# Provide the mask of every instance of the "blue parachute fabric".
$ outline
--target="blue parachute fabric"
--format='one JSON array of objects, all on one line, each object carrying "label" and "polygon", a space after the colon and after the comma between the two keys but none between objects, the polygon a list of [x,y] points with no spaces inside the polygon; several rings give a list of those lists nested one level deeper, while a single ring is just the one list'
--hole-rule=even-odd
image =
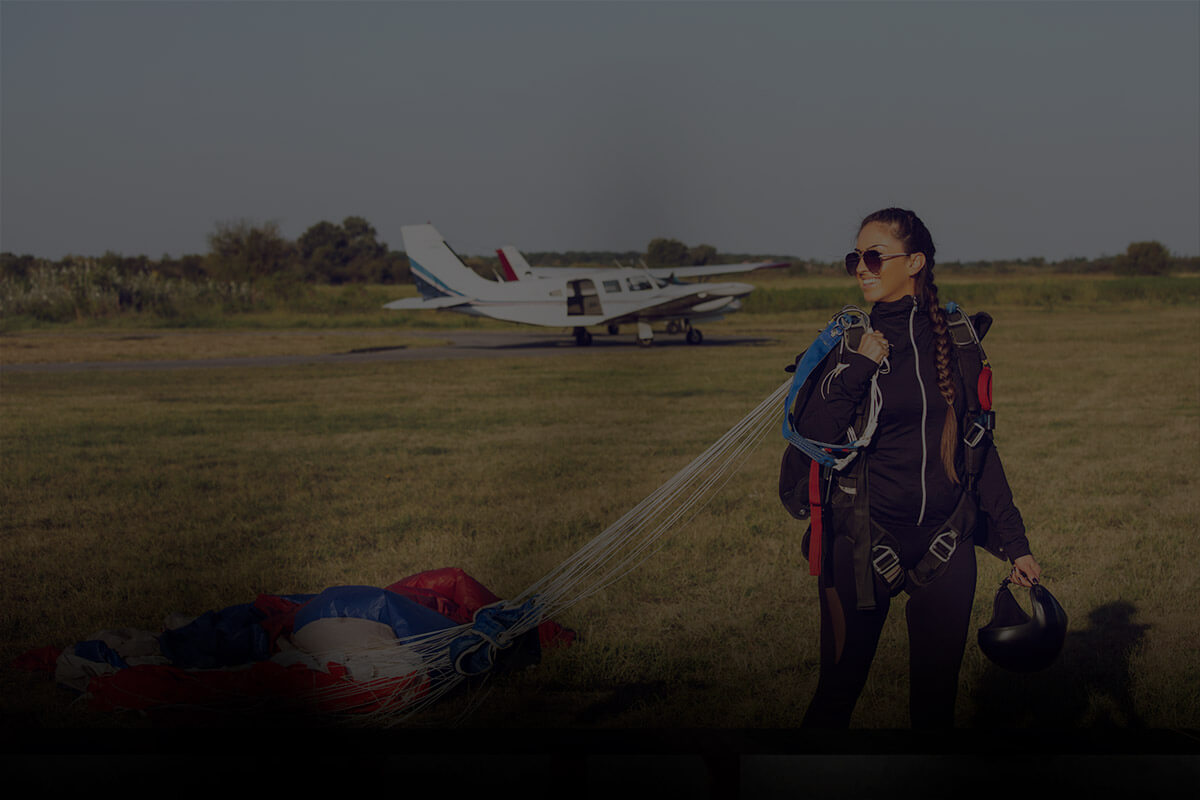
[{"label": "blue parachute fabric", "polygon": [[399,639],[452,627],[458,624],[449,618],[401,595],[379,587],[350,585],[331,587],[316,595],[296,611],[294,629],[298,631],[311,622],[326,618],[351,617],[379,622],[392,628]]},{"label": "blue parachute fabric", "polygon": [[255,661],[262,661],[271,657],[271,641],[260,623],[267,616],[250,602],[214,611],[207,611],[182,627],[163,632],[157,639],[163,654],[176,666],[185,669],[218,669]]},{"label": "blue parachute fabric", "polygon": [[77,643],[74,647],[74,654],[79,657],[96,663],[106,663],[118,669],[125,669],[129,666],[121,656],[104,642],[100,640],[90,640]]},{"label": "blue parachute fabric", "polygon": [[844,331],[840,314],[827,324],[801,358],[796,368],[785,404],[783,417],[782,432],[784,438],[814,460],[825,465],[832,465],[836,460],[818,444],[801,436],[794,429],[791,422],[791,410],[800,390],[809,376],[833,349],[837,344]]},{"label": "blue parachute fabric", "polygon": [[516,607],[507,607],[502,604],[496,604],[479,609],[474,616],[471,630],[451,641],[449,647],[451,662],[457,671],[468,676],[479,675],[494,667],[496,651],[510,645],[513,639],[505,634],[522,619],[529,619],[540,601],[535,597]]}]

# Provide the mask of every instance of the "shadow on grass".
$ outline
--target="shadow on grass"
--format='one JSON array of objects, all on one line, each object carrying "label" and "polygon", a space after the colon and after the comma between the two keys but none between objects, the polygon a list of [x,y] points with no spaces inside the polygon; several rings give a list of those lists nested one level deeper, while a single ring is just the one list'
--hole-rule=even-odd
[{"label": "shadow on grass", "polygon": [[1135,607],[1127,601],[1116,601],[1096,608],[1089,615],[1089,625],[1085,630],[1068,632],[1061,655],[1046,671],[1029,674],[1013,674],[990,664],[975,693],[976,709],[970,725],[980,728],[1011,728],[1018,727],[1071,728],[1142,727],[1143,723],[1133,703],[1130,658],[1149,626],[1133,623]]}]

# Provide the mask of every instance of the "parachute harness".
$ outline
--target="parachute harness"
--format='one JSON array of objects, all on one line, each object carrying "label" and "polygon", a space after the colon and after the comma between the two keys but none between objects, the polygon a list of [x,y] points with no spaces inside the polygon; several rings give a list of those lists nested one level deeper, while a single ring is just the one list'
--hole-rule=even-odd
[{"label": "parachute harness", "polygon": [[[832,444],[815,441],[800,435],[793,426],[792,410],[801,390],[812,373],[836,347],[854,351],[849,340],[852,336],[856,344],[861,341],[861,336],[871,330],[869,316],[856,306],[845,306],[818,335],[815,341],[798,359],[783,411],[782,434],[789,443],[810,458],[808,481],[808,498],[810,519],[809,556],[810,574],[820,575],[825,522],[823,512],[826,498],[823,494],[832,484],[829,478],[834,471],[841,472],[869,445],[876,429],[880,410],[883,404],[882,393],[878,386],[878,375],[891,369],[886,357],[879,369],[872,373],[868,406],[861,422],[862,432],[858,435],[851,427],[847,432],[847,444]],[[848,366],[843,359],[826,377],[825,382]],[[823,381],[822,393],[827,389]]]},{"label": "parachute harness", "polygon": [[992,369],[973,324],[964,311],[955,302],[949,302],[946,307],[948,327],[955,345],[960,349],[969,348],[978,353],[979,363],[979,371],[976,388],[980,412],[964,436],[964,443],[971,448],[976,447],[984,436],[995,428],[995,414],[992,408]]},{"label": "parachute harness", "polygon": [[[844,444],[823,443],[803,437],[793,427],[791,410],[806,380],[837,345],[850,349],[846,338],[849,332],[859,328],[862,334],[871,331],[868,315],[856,306],[845,306],[825,327],[797,363],[785,403],[782,427],[783,437],[819,465],[841,471],[864,449],[869,445],[876,428],[882,403],[882,394],[877,383],[878,371],[871,377],[870,401],[863,430],[856,438],[853,430],[848,431],[848,442]],[[886,363],[880,368],[886,372]]]}]

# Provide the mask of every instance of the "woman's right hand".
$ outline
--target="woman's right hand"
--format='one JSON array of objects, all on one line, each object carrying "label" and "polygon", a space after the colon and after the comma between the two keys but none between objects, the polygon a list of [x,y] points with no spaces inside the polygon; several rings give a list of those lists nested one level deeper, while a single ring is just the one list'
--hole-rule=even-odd
[{"label": "woman's right hand", "polygon": [[861,355],[865,356],[873,360],[876,364],[880,364],[890,351],[890,346],[881,331],[873,331],[872,332],[864,334],[859,344],[858,351]]}]

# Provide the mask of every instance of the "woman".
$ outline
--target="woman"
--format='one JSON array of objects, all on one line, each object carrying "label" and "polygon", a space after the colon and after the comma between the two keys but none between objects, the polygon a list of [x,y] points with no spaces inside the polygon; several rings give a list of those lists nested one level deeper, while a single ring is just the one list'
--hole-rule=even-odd
[{"label": "woman", "polygon": [[[963,492],[965,387],[956,367],[948,325],[933,276],[935,250],[929,230],[913,212],[892,207],[867,216],[861,223],[854,251],[846,256],[847,271],[857,279],[865,301],[871,304],[871,328],[844,366],[829,372],[794,415],[797,432],[816,441],[839,442],[852,423],[876,375],[883,402],[865,464],[871,530],[889,533],[904,569],[912,569],[927,552],[942,523],[954,512]],[[874,571],[864,579],[862,558],[855,559],[849,535],[839,535],[835,519],[821,581],[821,659],[818,689],[802,723],[807,727],[847,727],[867,676],[890,604],[890,589]],[[969,541],[954,550],[934,581],[910,587],[905,609],[910,647],[910,710],[913,727],[952,727],[959,672],[966,642],[976,582],[975,555]],[[992,523],[991,531],[1013,563],[1012,582],[1028,587],[1038,580],[1042,570],[1032,555],[999,458],[989,446],[976,484],[979,506]],[[856,581],[874,582],[874,608],[856,602]]]}]

